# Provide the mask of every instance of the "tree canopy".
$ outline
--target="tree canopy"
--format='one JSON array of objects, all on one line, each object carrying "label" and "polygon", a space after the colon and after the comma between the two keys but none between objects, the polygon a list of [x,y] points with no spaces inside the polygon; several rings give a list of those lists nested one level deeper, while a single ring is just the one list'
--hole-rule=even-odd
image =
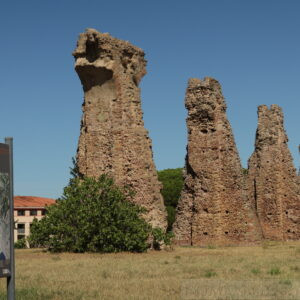
[{"label": "tree canopy", "polygon": [[47,247],[50,251],[57,252],[63,251],[74,252],[115,252],[122,251],[143,252],[149,247],[148,238],[151,231],[151,226],[140,216],[145,210],[127,200],[133,195],[128,189],[122,189],[114,184],[113,180],[104,175],[97,179],[84,177],[82,178],[77,177],[70,180],[69,184],[64,190],[63,196],[57,200],[57,203],[47,208],[48,212],[44,218],[39,221],[35,220],[32,225],[29,240],[31,246]]},{"label": "tree canopy", "polygon": [[168,231],[170,231],[175,220],[175,215],[176,209],[180,196],[183,186],[183,168],[177,168],[175,169],[167,169],[158,171],[158,177],[159,181],[163,183],[163,188],[161,192],[164,199],[164,203],[166,207],[168,215]]}]

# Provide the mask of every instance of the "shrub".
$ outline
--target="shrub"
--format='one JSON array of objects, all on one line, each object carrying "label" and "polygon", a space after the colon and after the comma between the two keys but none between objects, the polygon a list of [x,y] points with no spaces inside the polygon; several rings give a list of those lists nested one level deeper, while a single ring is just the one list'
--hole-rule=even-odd
[{"label": "shrub", "polygon": [[71,179],[69,184],[64,190],[63,196],[57,200],[56,204],[48,207],[46,216],[39,221],[35,220],[32,225],[29,240],[30,246],[41,247],[45,247],[54,252],[68,251],[66,252],[116,252],[121,251],[144,252],[149,246],[147,241],[152,229],[140,215],[146,210],[128,201],[133,195],[129,189],[121,189],[114,184],[113,180],[102,174],[98,179],[83,177],[82,178],[76,177]]},{"label": "shrub", "polygon": [[153,229],[152,229],[153,247],[156,250],[160,250],[162,245],[170,246],[172,242],[172,237],[173,239],[174,235],[172,232],[168,232],[166,233],[160,228],[155,228]]},{"label": "shrub", "polygon": [[27,248],[26,243],[26,239],[24,238],[22,238],[20,239],[14,243],[14,248],[19,249],[23,249]]}]

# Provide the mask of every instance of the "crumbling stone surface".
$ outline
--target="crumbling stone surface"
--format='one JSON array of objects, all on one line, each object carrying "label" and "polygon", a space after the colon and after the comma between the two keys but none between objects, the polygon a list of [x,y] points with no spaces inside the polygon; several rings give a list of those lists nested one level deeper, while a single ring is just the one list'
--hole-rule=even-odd
[{"label": "crumbling stone surface", "polygon": [[248,162],[248,187],[250,196],[256,208],[259,219],[262,229],[263,237],[267,239],[277,240],[300,239],[300,203],[299,178],[294,167],[292,157],[287,145],[288,139],[284,127],[283,113],[280,107],[276,105],[271,105],[270,110],[266,105],[258,106],[258,126],[256,134],[255,149]]},{"label": "crumbling stone surface", "polygon": [[142,117],[139,83],[141,79],[146,73],[146,63],[143,50],[128,43],[112,37],[106,33],[100,33],[93,29],[87,29],[85,33],[80,34],[76,49],[73,53],[75,60],[75,69],[78,74],[82,84],[84,92],[83,114],[77,153],[77,161],[80,173],[89,176],[98,176],[105,173],[111,175],[115,180],[117,184],[130,186],[135,192],[134,202],[145,207],[148,211],[145,215],[145,219],[155,227],[166,228],[166,214],[162,197],[160,193],[161,185],[158,180],[153,159],[151,141],[145,128]]},{"label": "crumbling stone surface", "polygon": [[178,205],[176,219],[173,228],[175,235],[176,243],[183,245],[197,245],[226,244],[255,243],[261,239],[261,233],[254,209],[247,197],[245,190],[245,183],[237,150],[231,128],[226,116],[226,105],[222,93],[220,84],[215,79],[205,78],[204,80],[194,79],[189,79],[185,100],[185,105],[188,111],[187,123],[188,133],[188,142],[186,159],[184,188]]}]

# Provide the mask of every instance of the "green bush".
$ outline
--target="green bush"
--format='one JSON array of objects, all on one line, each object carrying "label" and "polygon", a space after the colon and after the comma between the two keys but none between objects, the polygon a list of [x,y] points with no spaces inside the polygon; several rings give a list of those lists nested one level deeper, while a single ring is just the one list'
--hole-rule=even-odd
[{"label": "green bush", "polygon": [[98,179],[83,177],[82,178],[76,177],[71,179],[69,184],[64,190],[63,196],[57,200],[56,204],[48,207],[48,212],[44,218],[39,221],[35,220],[32,225],[29,241],[31,247],[45,247],[54,252],[68,251],[66,252],[115,252],[122,251],[143,252],[149,247],[148,240],[152,228],[140,216],[145,210],[127,200],[133,196],[131,191],[127,189],[121,189],[114,184],[113,180],[102,174]]},{"label": "green bush", "polygon": [[14,243],[14,248],[19,249],[23,249],[27,248],[26,243],[26,239],[24,238],[22,238],[20,239]]},{"label": "green bush", "polygon": [[164,204],[165,204],[168,216],[168,227],[167,231],[172,231],[172,226],[175,220],[175,215],[176,209],[178,202],[183,186],[183,168],[177,168],[175,169],[166,169],[158,172],[158,177],[159,181],[163,184],[163,188],[161,192],[164,199]]},{"label": "green bush", "polygon": [[174,235],[172,232],[168,232],[166,233],[160,228],[153,228],[152,231],[153,244],[153,248],[156,250],[160,250],[162,245],[170,246],[172,242]]}]

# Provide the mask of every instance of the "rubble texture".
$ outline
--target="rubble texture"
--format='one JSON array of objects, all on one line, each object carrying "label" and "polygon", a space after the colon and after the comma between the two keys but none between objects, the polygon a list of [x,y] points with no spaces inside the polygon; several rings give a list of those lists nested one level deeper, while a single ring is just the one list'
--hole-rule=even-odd
[{"label": "rubble texture", "polygon": [[178,205],[176,219],[173,228],[177,244],[188,245],[235,244],[255,242],[261,240],[261,233],[254,209],[247,197],[245,190],[245,183],[237,150],[230,125],[226,116],[226,106],[219,83],[211,78],[206,78],[202,81],[198,79],[190,79],[186,93],[185,104],[188,111],[187,123],[188,133],[188,142],[186,159],[184,188]]},{"label": "rubble texture", "polygon": [[288,139],[284,129],[283,113],[280,107],[276,105],[272,105],[269,110],[267,106],[263,105],[258,107],[258,126],[256,134],[255,150],[249,160],[248,165],[249,170],[248,179],[249,192],[256,209],[262,229],[263,237],[267,239],[277,240],[300,239],[300,202],[299,179],[294,168],[292,157],[287,145]]},{"label": "rubble texture", "polygon": [[145,219],[155,227],[166,228],[166,214],[162,197],[160,193],[161,185],[158,180],[152,154],[151,141],[145,128],[142,117],[139,83],[141,79],[146,73],[146,62],[143,51],[126,41],[122,41],[112,37],[106,33],[100,33],[93,29],[87,29],[85,33],[80,34],[76,49],[73,53],[75,60],[75,68],[81,81],[84,92],[83,114],[77,154],[77,161],[80,173],[89,176],[95,177],[105,173],[111,175],[115,180],[117,184],[131,186],[135,192],[134,202],[145,207],[148,211],[145,215]]}]

